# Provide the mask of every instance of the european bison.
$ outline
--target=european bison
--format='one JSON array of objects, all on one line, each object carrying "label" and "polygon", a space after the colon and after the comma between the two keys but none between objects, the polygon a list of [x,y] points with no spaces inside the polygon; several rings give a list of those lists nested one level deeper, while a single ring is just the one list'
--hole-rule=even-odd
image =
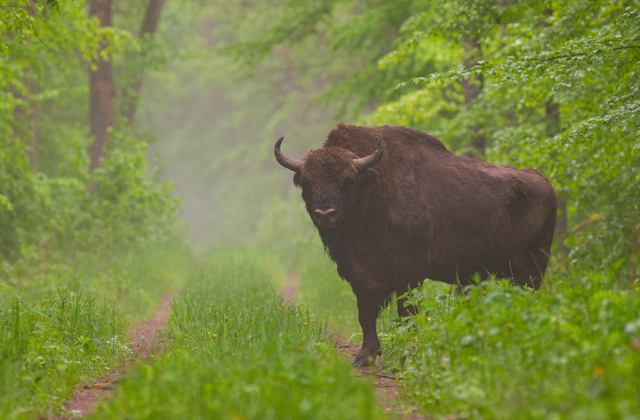
[{"label": "european bison", "polygon": [[[323,243],[342,278],[349,282],[357,298],[359,319],[363,332],[363,344],[353,363],[356,367],[373,361],[381,352],[376,330],[376,320],[380,310],[394,291],[399,296],[428,278],[452,284],[467,285],[476,273],[485,278],[493,274],[536,289],[540,287],[549,260],[556,219],[557,206],[554,190],[546,178],[530,167],[521,170],[454,155],[435,137],[410,128],[385,126],[370,128],[339,124],[329,135],[321,149],[309,151],[302,161],[290,158],[279,151],[283,137],[275,144],[275,157],[281,165],[295,172],[293,183],[301,188],[306,208],[318,230]],[[396,307],[401,317],[409,314],[400,300]]]}]

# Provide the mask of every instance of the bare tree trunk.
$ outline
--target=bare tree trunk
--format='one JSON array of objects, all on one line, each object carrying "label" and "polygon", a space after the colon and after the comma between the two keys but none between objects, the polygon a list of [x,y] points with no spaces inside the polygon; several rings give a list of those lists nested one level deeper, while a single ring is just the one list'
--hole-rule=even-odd
[{"label": "bare tree trunk", "polygon": [[546,104],[545,108],[546,130],[547,137],[551,138],[560,133],[561,128],[560,121],[560,117],[559,104],[553,101],[553,99],[549,99]]},{"label": "bare tree trunk", "polygon": [[[114,89],[112,67],[111,61],[105,60],[99,57],[94,63],[96,70],[90,69],[90,123],[91,135],[95,138],[90,150],[91,162],[91,171],[100,166],[100,161],[105,155],[104,148],[108,142],[108,129],[114,124],[113,97]],[[102,27],[111,26],[111,0],[90,0],[89,4],[90,8],[90,15],[98,18]]]},{"label": "bare tree trunk", "polygon": [[[560,253],[566,255],[569,253],[569,249],[565,244],[565,235],[568,230],[567,205],[566,198],[562,195],[558,195],[557,202],[559,212],[556,223],[556,227],[554,235],[557,239],[557,245],[556,250]],[[561,128],[559,104],[553,101],[553,99],[549,99],[546,104],[545,108],[546,130],[547,137],[551,138],[560,133]]]},{"label": "bare tree trunk", "polygon": [[[480,42],[479,36],[473,37],[466,35],[461,44],[464,51],[463,64],[465,68],[470,68],[476,65],[482,59],[482,48]],[[467,110],[470,105],[480,94],[484,85],[484,79],[482,74],[465,78],[462,82],[465,107]],[[480,158],[485,155],[486,139],[480,133],[483,127],[477,124],[469,126],[469,129],[472,134],[471,143],[470,141],[471,150],[465,154],[467,157]]]},{"label": "bare tree trunk", "polygon": [[[140,38],[144,40],[147,37],[152,37],[156,32],[161,13],[165,0],[149,0],[140,33]],[[129,125],[133,124],[135,120],[139,96],[142,89],[143,78],[144,74],[144,67],[141,68],[134,81],[125,94],[126,98],[125,103],[126,109],[125,116]],[[141,57],[143,60],[146,54],[144,48]]]}]

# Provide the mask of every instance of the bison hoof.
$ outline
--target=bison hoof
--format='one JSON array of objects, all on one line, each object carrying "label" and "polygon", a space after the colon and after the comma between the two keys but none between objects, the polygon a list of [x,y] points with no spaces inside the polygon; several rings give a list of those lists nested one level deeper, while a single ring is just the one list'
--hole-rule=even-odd
[{"label": "bison hoof", "polygon": [[379,349],[377,352],[371,355],[369,354],[358,354],[352,363],[353,368],[354,367],[362,367],[373,366],[375,363],[376,359],[378,355],[381,355],[381,351]]},{"label": "bison hoof", "polygon": [[371,366],[375,365],[376,355],[371,355],[373,356],[357,356],[354,360],[352,364],[353,367],[364,367]]}]

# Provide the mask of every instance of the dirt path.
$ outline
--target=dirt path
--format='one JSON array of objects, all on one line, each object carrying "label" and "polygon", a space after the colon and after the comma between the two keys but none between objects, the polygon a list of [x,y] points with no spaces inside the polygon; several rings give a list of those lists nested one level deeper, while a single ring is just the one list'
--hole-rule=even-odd
[{"label": "dirt path", "polygon": [[[392,418],[404,420],[427,420],[428,418],[400,409],[396,402],[404,385],[402,378],[397,377],[394,373],[387,370],[382,364],[381,358],[378,358],[373,366],[356,368],[359,376],[363,377],[373,382],[376,386],[380,402],[384,410],[392,415]],[[344,358],[350,362],[354,359],[360,349],[359,345],[345,341],[343,337],[336,333],[330,335],[335,348],[342,354]]]},{"label": "dirt path", "polygon": [[289,302],[295,295],[297,293],[299,284],[300,276],[298,273],[288,272],[287,275],[287,281],[280,291],[280,294],[283,298],[285,302]]},{"label": "dirt path", "polygon": [[[101,400],[108,397],[112,394],[117,383],[124,375],[131,360],[125,362],[104,376],[94,380],[91,385],[77,386],[73,396],[63,405],[74,417],[53,417],[49,420],[69,420],[91,414]],[[152,318],[130,330],[128,334],[130,342],[126,345],[133,351],[135,359],[143,358],[147,359],[161,350],[160,331],[168,319],[171,312],[171,303],[177,294],[170,294],[162,297],[160,305]]]},{"label": "dirt path", "polygon": [[[380,358],[378,358],[374,366],[361,368],[357,368],[358,375],[372,381],[376,386],[381,404],[386,412],[395,414],[394,418],[398,418],[404,420],[426,420],[426,418],[400,410],[395,403],[399,396],[399,392],[402,387],[402,380],[396,377],[391,372],[386,372],[381,364]],[[361,346],[353,343],[349,343],[337,333],[329,333],[329,337],[332,341],[334,346],[349,363],[354,359]],[[288,303],[296,294],[298,290],[300,275],[296,273],[289,272],[287,275],[287,281],[280,291],[281,296]]]}]

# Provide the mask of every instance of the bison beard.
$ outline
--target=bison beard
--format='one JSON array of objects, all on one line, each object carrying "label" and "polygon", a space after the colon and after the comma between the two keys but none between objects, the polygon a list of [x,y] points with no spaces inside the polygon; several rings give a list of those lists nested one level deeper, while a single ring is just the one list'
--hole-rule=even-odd
[{"label": "bison beard", "polygon": [[[363,345],[352,364],[359,366],[374,362],[380,351],[376,322],[379,312],[394,292],[400,295],[427,279],[465,286],[478,274],[485,279],[492,275],[511,279],[516,284],[537,289],[541,286],[550,255],[556,217],[556,199],[554,191],[547,179],[534,169],[517,169],[507,166],[498,166],[473,159],[454,155],[435,137],[404,127],[359,127],[340,124],[329,135],[322,148],[308,152],[302,161],[290,158],[280,152],[281,138],[275,145],[275,156],[281,165],[295,172],[294,183],[301,188],[306,207],[332,260],[336,262],[339,275],[350,284],[357,298],[359,319],[363,332]],[[400,300],[397,307],[400,317],[409,314]]]}]

